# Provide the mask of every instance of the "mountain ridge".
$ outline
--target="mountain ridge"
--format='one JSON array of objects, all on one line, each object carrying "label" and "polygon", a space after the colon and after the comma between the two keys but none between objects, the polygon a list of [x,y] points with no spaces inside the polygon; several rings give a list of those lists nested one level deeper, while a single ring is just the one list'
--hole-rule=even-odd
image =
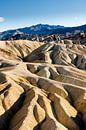
[{"label": "mountain ridge", "polygon": [[81,31],[85,31],[86,33],[86,24],[80,26],[72,27],[67,27],[59,25],[55,25],[41,24],[36,24],[38,25],[34,25],[29,27],[20,28],[11,30],[4,31],[0,33],[0,40],[4,39],[8,39],[12,37],[14,34],[15,33],[19,33],[17,32],[26,34],[31,35],[45,35],[60,34],[66,34],[68,31],[70,33],[76,31],[77,30]]}]

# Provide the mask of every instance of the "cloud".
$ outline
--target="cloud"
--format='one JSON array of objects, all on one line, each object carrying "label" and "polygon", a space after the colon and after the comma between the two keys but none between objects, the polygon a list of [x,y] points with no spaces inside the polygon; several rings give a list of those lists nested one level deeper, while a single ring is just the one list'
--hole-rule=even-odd
[{"label": "cloud", "polygon": [[0,17],[0,22],[4,22],[5,20],[5,18],[4,17]]}]

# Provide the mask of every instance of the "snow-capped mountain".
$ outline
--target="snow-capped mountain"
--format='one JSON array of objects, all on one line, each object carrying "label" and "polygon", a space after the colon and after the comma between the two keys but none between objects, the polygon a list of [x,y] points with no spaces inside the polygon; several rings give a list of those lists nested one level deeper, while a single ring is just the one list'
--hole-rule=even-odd
[{"label": "snow-capped mountain", "polygon": [[18,29],[5,31],[0,33],[0,40],[4,40],[9,39],[16,34],[18,34],[22,36],[27,37],[30,35],[44,35],[59,34],[65,34],[67,32],[74,32],[76,30],[85,31],[86,33],[86,25],[79,26],[75,27],[66,27],[58,25],[54,25],[42,24],[36,24],[38,25],[29,26],[31,27],[20,28]]}]

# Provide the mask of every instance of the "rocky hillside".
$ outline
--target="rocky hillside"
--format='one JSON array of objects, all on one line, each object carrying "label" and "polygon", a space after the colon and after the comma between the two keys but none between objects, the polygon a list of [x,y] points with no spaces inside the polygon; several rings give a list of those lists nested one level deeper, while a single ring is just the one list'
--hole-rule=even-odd
[{"label": "rocky hillside", "polygon": [[16,38],[16,40],[21,39],[25,40],[26,39],[30,40],[31,38],[32,40],[33,36],[37,36],[35,35],[42,36],[47,36],[51,35],[56,34],[64,36],[67,34],[65,33],[68,33],[72,35],[75,35],[75,32],[86,32],[86,24],[84,25],[73,27],[66,27],[58,25],[54,25],[42,24],[36,24],[38,25],[29,26],[31,27],[20,28],[12,30],[8,30],[3,32],[0,32],[0,40],[8,40],[12,38]]},{"label": "rocky hillside", "polygon": [[34,42],[28,41],[21,40],[17,41],[6,41],[0,42],[0,130],[86,130],[86,45],[75,44],[70,40],[60,41],[57,43],[53,42],[49,43]]}]

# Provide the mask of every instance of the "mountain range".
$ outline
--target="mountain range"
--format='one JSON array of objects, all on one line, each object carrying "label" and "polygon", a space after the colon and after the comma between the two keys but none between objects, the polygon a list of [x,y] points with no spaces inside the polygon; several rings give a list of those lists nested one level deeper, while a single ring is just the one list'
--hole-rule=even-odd
[{"label": "mountain range", "polygon": [[58,34],[62,34],[63,35],[67,33],[67,32],[71,33],[77,30],[86,32],[86,24],[84,25],[79,26],[75,27],[66,27],[58,25],[54,25],[42,24],[36,24],[38,25],[29,26],[31,27],[20,28],[12,30],[8,30],[0,33],[0,40],[9,39],[13,36],[17,34],[23,34],[27,36],[30,35],[47,35]]}]

